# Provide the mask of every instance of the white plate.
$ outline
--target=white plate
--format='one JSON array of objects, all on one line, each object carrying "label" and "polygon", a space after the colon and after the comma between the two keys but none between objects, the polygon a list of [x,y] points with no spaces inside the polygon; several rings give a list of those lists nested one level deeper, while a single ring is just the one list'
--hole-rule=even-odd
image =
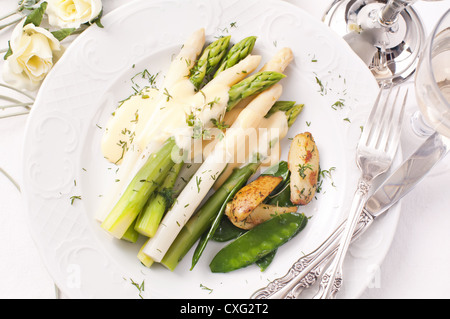
[{"label": "white plate", "polygon": [[[144,283],[145,290],[140,293],[143,298],[246,298],[272,280],[283,275],[294,261],[320,244],[342,220],[348,208],[359,174],[354,158],[354,151],[365,119],[376,97],[378,86],[369,72],[344,42],[320,23],[300,9],[283,2],[267,0],[175,0],[153,1],[133,1],[102,18],[105,28],[92,27],[76,39],[43,83],[29,118],[24,145],[23,189],[28,208],[31,231],[50,273],[63,293],[70,298],[139,298],[139,292],[135,284]],[[288,138],[308,130],[314,135],[320,151],[322,169],[336,168],[333,177],[334,187],[328,178],[318,198],[303,210],[311,219],[306,229],[280,249],[273,263],[263,274],[255,265],[227,274],[212,274],[207,264],[222,245],[212,242],[194,271],[189,271],[191,253],[187,255],[175,271],[171,272],[158,265],[147,270],[135,257],[140,245],[133,245],[113,239],[101,229],[92,216],[102,193],[114,177],[100,151],[101,129],[120,100],[132,93],[130,78],[146,68],[153,74],[167,70],[172,55],[178,52],[185,39],[194,31],[204,27],[210,41],[215,36],[231,34],[234,42],[251,35],[258,36],[255,52],[261,54],[266,61],[281,48],[287,46],[293,49],[295,60],[288,68],[282,98],[306,104],[305,110],[291,129]],[[380,264],[390,244],[397,220],[399,209],[395,209],[354,246],[345,266],[348,273],[341,298],[357,298],[370,282],[372,266]],[[287,138],[283,143],[284,159],[290,143]],[[339,100],[344,105],[332,107]]]}]

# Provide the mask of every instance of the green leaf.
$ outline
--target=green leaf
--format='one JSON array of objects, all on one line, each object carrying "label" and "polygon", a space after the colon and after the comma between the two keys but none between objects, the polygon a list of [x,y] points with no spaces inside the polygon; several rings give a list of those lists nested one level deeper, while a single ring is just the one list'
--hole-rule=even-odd
[{"label": "green leaf", "polygon": [[34,10],[28,15],[24,24],[24,25],[31,24],[29,23],[36,25],[34,26],[38,26],[41,24],[45,11],[47,7],[47,2],[43,2],[40,6]]},{"label": "green leaf", "polygon": [[10,56],[13,54],[10,44],[10,41],[8,41],[8,49],[4,57],[4,61],[5,60]]},{"label": "green leaf", "polygon": [[63,28],[65,29],[56,30],[58,31],[53,31],[51,32],[55,37],[58,41],[62,41],[64,39],[68,36],[72,34],[76,29],[74,28]]},{"label": "green leaf", "polygon": [[103,28],[104,28],[104,27],[101,22],[101,18],[103,14],[103,9],[102,9],[97,17],[93,19],[90,23],[91,25],[95,23],[98,27]]}]

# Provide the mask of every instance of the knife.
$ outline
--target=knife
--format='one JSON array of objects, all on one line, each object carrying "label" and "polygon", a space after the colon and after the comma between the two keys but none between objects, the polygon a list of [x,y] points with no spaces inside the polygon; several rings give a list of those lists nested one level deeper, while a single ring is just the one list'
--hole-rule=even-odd
[{"label": "knife", "polygon": [[[385,213],[395,204],[412,190],[428,173],[438,163],[447,155],[450,149],[450,139],[435,132],[394,172],[389,176],[367,201],[361,213],[358,225],[353,235],[353,241],[369,228],[375,219]],[[345,220],[324,243],[314,251],[298,260],[289,270],[286,275],[271,282],[265,287],[256,291],[250,298],[255,299],[265,299],[269,298],[280,299],[296,299],[304,289],[311,287],[321,275],[326,265],[338,250],[339,239],[345,227]]]},{"label": "knife", "polygon": [[384,213],[402,198],[410,192],[427,174],[448,152],[450,148],[450,139],[443,136],[435,132],[417,149],[415,153],[410,156],[377,190],[368,200],[365,205],[364,211],[368,213],[375,218]]}]

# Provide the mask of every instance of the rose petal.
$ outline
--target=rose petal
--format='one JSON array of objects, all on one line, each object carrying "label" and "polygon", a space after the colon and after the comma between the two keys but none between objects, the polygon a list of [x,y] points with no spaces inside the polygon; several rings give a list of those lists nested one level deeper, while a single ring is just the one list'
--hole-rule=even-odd
[{"label": "rose petal", "polygon": [[2,74],[3,80],[18,89],[23,89],[27,90],[32,91],[36,90],[40,85],[41,81],[37,82],[31,79],[23,72],[19,73],[13,72],[10,68],[10,66],[9,61],[5,61],[3,65]]}]

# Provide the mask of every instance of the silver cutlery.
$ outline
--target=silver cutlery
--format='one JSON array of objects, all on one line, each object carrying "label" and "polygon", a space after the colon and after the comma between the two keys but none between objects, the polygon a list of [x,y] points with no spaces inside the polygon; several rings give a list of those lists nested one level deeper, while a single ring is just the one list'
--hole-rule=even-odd
[{"label": "silver cutlery", "polygon": [[[364,129],[357,148],[356,155],[357,165],[361,172],[361,176],[354,197],[348,218],[345,224],[344,232],[341,238],[338,250],[331,264],[322,277],[319,293],[313,298],[323,299],[334,298],[341,288],[343,279],[343,263],[355,229],[359,219],[360,213],[367,198],[373,182],[375,178],[388,171],[396,154],[400,138],[407,95],[407,91],[402,101],[397,102],[400,91],[398,87],[393,101],[390,100],[392,91],[392,86],[388,91],[384,100],[383,88],[382,88]],[[397,104],[401,104],[401,111],[395,114]]]},{"label": "silver cutlery", "polygon": [[[436,133],[431,136],[394,172],[378,188],[367,201],[362,211],[356,228],[353,234],[353,241],[367,230],[377,218],[384,214],[415,187],[427,174],[438,163],[450,152],[450,139]],[[290,268],[286,275],[273,281],[263,288],[255,292],[251,298],[256,299],[265,299],[269,298],[280,299],[295,299],[299,297],[303,290],[313,286],[321,275],[325,266],[335,254],[339,244],[339,240],[345,226],[345,220],[317,249],[301,258]]]},{"label": "silver cutlery", "polygon": [[[363,155],[359,155],[359,161],[363,160],[362,167],[363,174],[362,181],[356,193],[355,201],[358,205],[353,205],[354,216],[348,216],[353,223],[343,222],[333,234],[318,248],[312,253],[301,258],[294,264],[286,275],[274,281],[264,288],[259,290],[252,295],[252,299],[269,298],[285,298],[290,299],[297,298],[304,289],[312,286],[323,272],[323,268],[336,253],[340,246],[339,240],[348,246],[340,251],[345,253],[351,240],[355,238],[372,223],[374,217],[368,213],[360,214],[368,194],[373,176],[377,176],[388,169],[397,148],[400,135],[401,122],[404,114],[407,92],[404,96],[400,111],[396,116],[394,111],[398,102],[399,89],[397,89],[393,105],[389,103],[392,88],[386,91],[382,88],[367,123],[358,148],[358,154],[364,151]],[[340,281],[329,280],[330,275],[323,280],[319,294],[315,297],[321,297],[330,292],[334,296],[340,288],[339,284],[342,283],[342,271],[338,274],[330,274]],[[383,145],[385,154],[379,155],[373,161],[367,154],[366,143],[375,137],[380,137],[375,144],[377,150],[382,148],[378,145]],[[341,236],[344,230],[351,231],[346,238]],[[368,177],[364,177],[367,167],[372,171]],[[390,105],[391,109],[388,115],[386,109]],[[333,266],[340,266],[336,262]],[[373,163],[377,165],[376,172],[375,167]],[[328,283],[326,287],[323,282]],[[337,261],[341,263],[343,259]]]}]

